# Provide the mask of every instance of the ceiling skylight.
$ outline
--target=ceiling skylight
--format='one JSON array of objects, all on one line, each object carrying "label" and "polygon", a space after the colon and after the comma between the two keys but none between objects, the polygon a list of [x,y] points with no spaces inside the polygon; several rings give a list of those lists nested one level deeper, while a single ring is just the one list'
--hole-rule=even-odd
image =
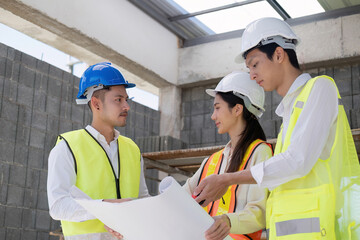
[{"label": "ceiling skylight", "polygon": [[[276,17],[281,19],[281,17],[269,3],[263,0],[264,1],[255,1],[251,3],[203,14],[192,17],[191,19],[196,18],[209,28],[214,31],[215,34],[227,32],[245,28],[247,24],[261,17]],[[303,0],[299,1],[295,0],[276,0],[286,12],[293,18],[305,16],[317,13],[324,12],[324,10],[316,0]],[[230,0],[219,0],[215,1],[203,0],[168,0],[170,1],[174,1],[189,13],[194,13],[214,8],[218,8],[224,6],[236,3],[245,3],[250,1],[244,0],[240,1]]]}]

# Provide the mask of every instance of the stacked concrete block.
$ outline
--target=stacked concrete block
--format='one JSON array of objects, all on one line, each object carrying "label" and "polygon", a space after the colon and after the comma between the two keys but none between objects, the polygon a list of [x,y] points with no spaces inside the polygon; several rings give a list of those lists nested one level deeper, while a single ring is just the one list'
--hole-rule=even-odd
[{"label": "stacked concrete block", "polygon": [[148,137],[139,137],[135,138],[135,141],[143,153],[150,152],[167,151],[187,148],[187,146],[184,142],[179,139],[174,138],[170,136],[150,136]]},{"label": "stacked concrete block", "polygon": [[342,100],[351,128],[354,129],[360,128],[360,84],[359,67],[359,63],[353,63],[353,64],[334,66],[314,69],[318,71],[316,75],[322,75],[324,74],[334,78],[340,93]]},{"label": "stacked concrete block", "polygon": [[264,108],[265,106],[265,111],[259,121],[268,139],[273,138],[276,136],[278,129],[276,125],[276,120],[280,118],[273,112],[275,111],[273,102],[274,103],[279,103],[280,99],[278,94],[273,92],[265,92],[265,103]]},{"label": "stacked concrete block", "polygon": [[152,196],[158,195],[159,193],[159,181],[160,183],[159,176],[159,171],[156,169],[146,169],[145,172],[145,176],[146,184],[148,188],[149,194]]},{"label": "stacked concrete block", "polygon": [[[51,220],[48,211],[46,192],[47,163],[45,150],[49,141],[54,140],[49,138],[54,135],[58,134],[58,121],[61,88],[55,91],[56,85],[49,85],[49,65],[4,45],[0,45],[1,106],[0,113],[0,120],[1,124],[0,137],[1,154],[0,161],[0,187],[1,195],[0,208],[2,220],[0,222],[0,233],[1,239],[39,239],[44,233],[49,238],[50,225],[59,226],[59,224]],[[61,85],[63,81],[62,74],[54,74],[53,78]],[[48,101],[49,92],[54,95],[52,101]]]},{"label": "stacked concrete block", "polygon": [[[212,108],[212,98],[205,93],[205,89],[210,88],[214,88],[215,84],[210,84],[205,86],[185,88],[182,89],[182,116],[181,114],[182,127],[180,135],[182,140],[190,147],[204,147],[214,145],[226,144],[229,139],[227,134],[219,135],[211,118]],[[320,75],[327,75],[334,78],[339,90],[351,128],[354,129],[360,128],[360,67],[359,63],[354,63],[337,66],[327,65],[321,67],[308,69],[304,72],[309,72],[314,77]],[[281,117],[277,116],[275,110],[283,98],[274,92],[265,92],[265,112],[259,121],[265,132],[267,139],[276,138],[280,128],[282,121]],[[214,128],[214,132],[210,129]]]},{"label": "stacked concrete block", "polygon": [[210,146],[221,145],[226,144],[229,139],[227,135],[219,135],[215,126],[215,124],[211,117],[213,110],[213,98],[207,94],[206,94],[205,90],[209,88],[215,88],[216,84],[210,84],[212,85],[190,88],[184,88],[182,91],[182,110],[181,114],[182,120],[182,126],[180,134],[181,140],[186,143],[187,143],[189,148],[194,148]]},{"label": "stacked concrete block", "polygon": [[135,141],[139,147],[142,153],[148,152],[152,152],[159,151],[160,147],[160,137],[158,136],[152,136],[148,137],[139,137],[135,139]]},{"label": "stacked concrete block", "polygon": [[355,129],[360,127],[360,73],[359,75],[360,69],[360,64],[357,64],[352,66],[352,87],[353,103],[353,107],[350,111],[351,119],[351,127]]},{"label": "stacked concrete block", "polygon": [[160,115],[159,111],[149,108],[133,101],[129,100],[128,102],[130,107],[130,111],[129,111],[127,119],[127,123],[125,127],[118,128],[119,131],[124,135],[132,139],[136,139],[138,137],[156,136],[159,135],[160,127]]},{"label": "stacked concrete block", "polygon": [[[174,150],[187,148],[187,146],[184,142],[179,139],[174,138],[170,136],[150,136],[146,137],[136,137],[135,141],[139,147],[142,153],[150,152],[154,152]],[[150,195],[158,195],[159,171],[154,169],[146,169],[145,173],[146,177],[146,181]]]}]

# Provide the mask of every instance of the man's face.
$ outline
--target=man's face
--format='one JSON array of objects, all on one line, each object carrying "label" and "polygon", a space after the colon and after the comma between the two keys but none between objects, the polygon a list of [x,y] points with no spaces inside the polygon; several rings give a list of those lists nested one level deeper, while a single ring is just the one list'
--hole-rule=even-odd
[{"label": "man's face", "polygon": [[264,88],[265,91],[271,91],[276,90],[280,79],[278,74],[280,73],[276,62],[272,61],[267,57],[266,53],[261,52],[259,49],[252,49],[247,55],[245,62],[250,71],[250,78],[256,81],[260,86]]},{"label": "man's face", "polygon": [[103,101],[101,101],[100,115],[99,115],[104,124],[107,124],[113,127],[122,127],[126,125],[126,120],[130,107],[127,102],[128,96],[124,86],[120,85],[121,86],[114,86],[110,87],[110,90],[105,92]]}]

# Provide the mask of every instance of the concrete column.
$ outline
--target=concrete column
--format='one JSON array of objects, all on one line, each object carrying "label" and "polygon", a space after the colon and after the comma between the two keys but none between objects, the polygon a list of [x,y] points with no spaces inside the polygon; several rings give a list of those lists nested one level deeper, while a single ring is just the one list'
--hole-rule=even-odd
[{"label": "concrete column", "polygon": [[180,130],[181,128],[180,123],[181,115],[180,117],[181,101],[181,88],[174,86],[168,86],[160,89],[159,103],[160,117],[160,136],[171,136],[175,138],[180,139]]}]

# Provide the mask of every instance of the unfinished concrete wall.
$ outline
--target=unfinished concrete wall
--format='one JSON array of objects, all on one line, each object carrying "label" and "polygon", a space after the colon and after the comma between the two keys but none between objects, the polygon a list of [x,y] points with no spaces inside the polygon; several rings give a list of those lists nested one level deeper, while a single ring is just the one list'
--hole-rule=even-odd
[{"label": "unfinished concrete wall", "polygon": [[[201,147],[226,144],[228,140],[227,134],[219,135],[214,123],[210,118],[213,110],[213,99],[205,93],[205,89],[210,88],[214,88],[216,84],[208,85],[182,89],[182,116],[181,139],[188,144],[189,148],[197,147]],[[359,72],[360,66],[360,62],[356,62],[348,65],[332,66],[326,66],[305,70],[313,76],[326,74],[334,78],[336,82],[343,100],[345,109],[352,129],[360,128],[360,77]],[[275,114],[275,110],[282,98],[275,92],[266,92],[266,96],[265,105],[266,111],[260,120],[262,126],[268,139],[276,138],[281,124],[281,119]]]},{"label": "unfinished concrete wall", "polygon": [[[85,106],[76,105],[74,100],[78,90],[79,78],[37,59],[4,45],[0,44],[0,191],[0,239],[15,240],[24,239],[28,240],[51,239],[58,239],[49,235],[49,231],[59,228],[59,222],[51,219],[48,213],[48,208],[46,188],[48,155],[55,142],[57,134],[71,130],[82,128],[91,122],[90,110]],[[131,108],[127,126],[119,129],[122,134],[131,138],[159,135],[160,113],[134,102],[130,102]],[[151,171],[145,174],[154,176],[158,172]],[[150,189],[150,192],[155,193],[156,189]]]},{"label": "unfinished concrete wall", "polygon": [[186,143],[188,143],[188,147],[191,148],[211,146],[220,145],[226,144],[229,139],[226,133],[221,135],[217,133],[216,127],[211,117],[213,110],[213,98],[205,93],[205,89],[210,88],[215,88],[216,84],[210,85],[183,89],[182,94],[182,108],[181,112],[182,116],[181,127],[181,140]]}]

